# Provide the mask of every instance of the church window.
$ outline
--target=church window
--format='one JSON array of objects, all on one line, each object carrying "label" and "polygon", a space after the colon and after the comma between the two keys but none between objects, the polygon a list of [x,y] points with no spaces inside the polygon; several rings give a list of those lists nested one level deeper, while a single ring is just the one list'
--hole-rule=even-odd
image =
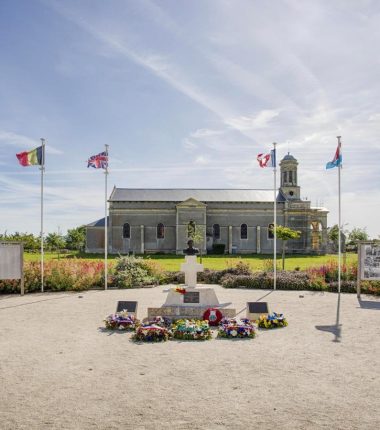
[{"label": "church window", "polygon": [[123,226],[123,238],[128,239],[130,239],[130,233],[131,235],[130,229],[130,225],[129,223],[125,223]]},{"label": "church window", "polygon": [[195,223],[194,221],[190,221],[188,224],[187,231],[188,229],[188,238],[190,238],[194,236],[195,232]]},{"label": "church window", "polygon": [[157,239],[164,239],[165,231],[165,229],[164,224],[160,223],[157,226]]},{"label": "church window", "polygon": [[289,183],[292,184],[293,184],[293,172],[291,171],[288,172],[289,178]]},{"label": "church window", "polygon": [[213,239],[220,239],[220,225],[218,224],[214,224],[213,227]]},{"label": "church window", "polygon": [[248,229],[247,224],[242,224],[240,230],[240,238],[243,239],[248,239]]},{"label": "church window", "polygon": [[268,225],[268,239],[274,239],[274,224],[272,223]]}]

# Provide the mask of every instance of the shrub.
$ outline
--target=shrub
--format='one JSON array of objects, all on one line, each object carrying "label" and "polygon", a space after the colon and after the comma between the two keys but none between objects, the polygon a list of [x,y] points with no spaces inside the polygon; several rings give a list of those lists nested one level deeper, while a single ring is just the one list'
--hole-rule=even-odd
[{"label": "shrub", "polygon": [[142,258],[130,256],[132,257],[121,257],[117,259],[117,261],[112,279],[112,286],[119,288],[130,288],[157,283],[158,279],[148,273],[153,271],[153,266],[149,266]]},{"label": "shrub", "polygon": [[[330,262],[319,267],[314,267],[307,270],[308,273],[313,276],[314,275],[320,276],[324,278],[325,282],[329,283],[331,282],[338,281],[338,263],[334,261],[330,261]],[[357,278],[357,262],[354,262],[348,265],[342,265],[341,274],[341,279],[349,281],[355,281]]]},{"label": "shrub", "polygon": [[[46,291],[50,290],[54,291],[75,290],[84,290],[104,284],[104,262],[84,261],[74,259],[72,260],[49,261],[44,263],[44,288]],[[24,280],[25,292],[41,291],[41,285],[40,262],[26,262],[24,265]],[[15,293],[20,291],[20,280],[6,280],[0,282],[0,293]]]},{"label": "shrub", "polygon": [[173,284],[180,284],[185,282],[185,276],[183,272],[171,272],[167,271],[163,273],[162,283]]},{"label": "shrub", "polygon": [[[273,289],[273,273],[263,272],[256,272],[250,275],[239,275],[227,274],[222,279],[222,286],[226,288],[237,288],[242,287],[260,289]],[[301,290],[310,289],[310,277],[304,272],[287,272],[278,272],[276,282],[276,289]]]},{"label": "shrub", "polygon": [[[342,280],[341,283],[341,292],[346,293],[356,293],[356,281],[348,281]],[[337,292],[338,290],[338,283],[339,282],[336,281],[329,283],[327,289],[331,292]]]},{"label": "shrub", "polygon": [[212,253],[215,254],[221,255],[225,253],[226,244],[218,244],[214,243],[212,249]]},{"label": "shrub", "polygon": [[380,295],[380,281],[362,281],[361,284],[361,292],[364,293],[369,294]]}]

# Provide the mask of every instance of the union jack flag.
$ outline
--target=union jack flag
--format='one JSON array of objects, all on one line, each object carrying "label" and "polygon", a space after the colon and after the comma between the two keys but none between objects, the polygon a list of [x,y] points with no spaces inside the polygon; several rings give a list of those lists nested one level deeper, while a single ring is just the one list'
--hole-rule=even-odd
[{"label": "union jack flag", "polygon": [[91,156],[88,160],[88,166],[86,167],[101,168],[106,169],[108,166],[108,156],[107,152],[102,152],[98,154]]}]

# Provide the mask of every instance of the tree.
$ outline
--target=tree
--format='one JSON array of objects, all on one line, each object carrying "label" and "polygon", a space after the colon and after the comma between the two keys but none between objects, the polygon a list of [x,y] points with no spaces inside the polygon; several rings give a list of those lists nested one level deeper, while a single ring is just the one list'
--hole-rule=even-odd
[{"label": "tree", "polygon": [[366,228],[360,228],[354,227],[350,233],[349,231],[348,238],[348,244],[355,244],[355,242],[360,241],[368,241],[369,239],[368,235],[366,231]]},{"label": "tree", "polygon": [[[334,245],[336,251],[338,248],[339,228],[337,224],[336,224],[329,228],[328,233],[328,238]],[[341,249],[344,250],[345,248],[346,242],[346,238],[347,230],[345,230],[341,229]]]},{"label": "tree", "polygon": [[65,246],[65,241],[63,237],[63,236],[58,233],[49,233],[46,237],[45,241],[48,248],[49,249],[53,251],[57,251],[59,255],[59,250],[64,248]]},{"label": "tree", "polygon": [[348,234],[347,249],[348,251],[352,251],[356,252],[358,246],[357,242],[360,241],[365,241],[369,240],[369,238],[365,228],[360,228],[354,227]]},{"label": "tree", "polygon": [[328,239],[332,242],[337,246],[338,242],[339,230],[339,228],[337,224],[333,225],[328,231]]},{"label": "tree", "polygon": [[71,250],[74,250],[83,251],[85,247],[86,231],[86,230],[85,226],[80,226],[80,227],[69,229],[65,238],[66,242],[66,247]]},{"label": "tree", "polygon": [[282,226],[281,227],[280,225],[276,227],[276,234],[277,238],[282,240],[282,270],[286,269],[285,268],[285,252],[286,244],[287,240],[293,239],[297,239],[301,236],[301,232],[296,230],[294,230],[288,227]]},{"label": "tree", "polygon": [[188,235],[189,239],[193,240],[196,247],[199,247],[200,251],[200,261],[202,264],[202,253],[204,245],[205,235],[205,230],[203,226],[200,226],[193,224],[191,228],[188,228]]},{"label": "tree", "polygon": [[3,241],[14,242],[12,241],[19,242],[23,242],[24,246],[24,250],[38,250],[40,247],[40,238],[30,233],[22,233],[16,232],[12,234],[7,234],[6,232],[2,235],[0,235],[0,240]]}]

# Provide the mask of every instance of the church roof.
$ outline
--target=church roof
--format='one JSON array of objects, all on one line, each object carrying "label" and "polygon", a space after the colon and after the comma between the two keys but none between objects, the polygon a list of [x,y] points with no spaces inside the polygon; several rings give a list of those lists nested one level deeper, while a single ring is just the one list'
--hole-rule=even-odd
[{"label": "church roof", "polygon": [[289,153],[283,157],[282,161],[298,161]]},{"label": "church roof", "polygon": [[118,201],[139,201],[182,202],[190,198],[203,202],[273,202],[273,190],[263,189],[173,189],[137,189],[117,188],[115,187],[112,192],[109,201],[113,202]]},{"label": "church roof", "polygon": [[[104,217],[102,218],[97,220],[93,222],[86,225],[86,227],[104,227],[105,225],[105,219]],[[108,215],[107,218],[107,225],[109,225],[109,224]]]}]

